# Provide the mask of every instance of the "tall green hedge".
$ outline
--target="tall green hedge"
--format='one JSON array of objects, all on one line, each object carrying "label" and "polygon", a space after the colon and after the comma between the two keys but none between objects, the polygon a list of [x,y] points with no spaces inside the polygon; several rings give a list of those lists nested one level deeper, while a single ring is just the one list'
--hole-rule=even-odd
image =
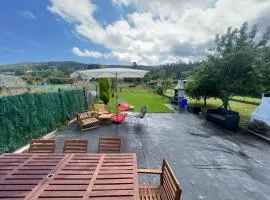
[{"label": "tall green hedge", "polygon": [[99,90],[99,96],[102,101],[106,104],[109,102],[110,98],[111,82],[109,78],[100,78],[99,80],[98,78]]},{"label": "tall green hedge", "polygon": [[71,118],[76,112],[80,112],[84,110],[85,103],[84,100],[84,95],[82,90],[70,90],[51,93],[27,93],[20,95],[4,97],[0,98],[0,153],[13,151],[29,142],[32,138],[36,138],[41,136],[56,128],[56,126]]}]

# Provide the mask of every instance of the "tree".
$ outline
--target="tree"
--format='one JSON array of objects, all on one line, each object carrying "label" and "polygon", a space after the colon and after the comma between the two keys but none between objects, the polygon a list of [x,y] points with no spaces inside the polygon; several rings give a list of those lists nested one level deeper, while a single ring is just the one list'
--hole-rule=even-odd
[{"label": "tree", "polygon": [[168,74],[166,70],[163,70],[159,72],[159,74],[161,86],[160,85],[157,89],[157,93],[163,96],[163,98],[167,90],[168,89],[172,87],[172,81],[173,83],[172,79],[170,79]]},{"label": "tree", "polygon": [[217,35],[215,40],[216,48],[211,50],[211,53],[203,64],[199,66],[197,70],[190,77],[190,83],[187,84],[186,92],[195,99],[204,98],[216,96],[222,100],[224,108],[228,110],[230,98],[235,95],[245,95],[254,93],[254,91],[260,91],[263,89],[270,87],[269,79],[270,65],[270,53],[269,46],[267,46],[270,39],[270,28],[268,27],[260,40],[256,39],[258,29],[257,25],[252,26],[251,30],[249,30],[248,24],[244,23],[240,29],[233,29],[229,27],[224,35]]},{"label": "tree", "polygon": [[215,98],[219,96],[219,92],[217,87],[216,86],[214,72],[211,66],[209,66],[209,63],[202,63],[193,74],[189,77],[185,86],[185,91],[188,96],[193,99],[198,100],[203,99],[204,101],[204,105],[205,107],[207,102],[206,102],[208,98],[214,97]]},{"label": "tree", "polygon": [[257,54],[259,46],[265,43],[266,37],[264,34],[263,43],[256,43],[255,38],[257,34],[257,27],[256,25],[252,27],[251,31],[249,31],[247,23],[244,23],[240,29],[234,29],[233,31],[231,27],[228,28],[227,33],[221,36],[217,35],[216,40],[217,48],[213,51],[213,55],[209,56],[207,62],[212,66],[215,73],[215,82],[219,91],[219,97],[222,101],[225,109],[228,109],[229,101],[232,96],[236,94],[241,95],[250,93],[256,84],[256,77],[254,77],[254,68],[253,64]]},{"label": "tree", "polygon": [[138,66],[136,62],[133,62],[132,67],[132,68],[136,69],[137,67]]},{"label": "tree", "polygon": [[110,98],[111,82],[109,78],[100,78],[99,80],[98,78],[99,90],[100,98],[106,105],[109,102]]}]

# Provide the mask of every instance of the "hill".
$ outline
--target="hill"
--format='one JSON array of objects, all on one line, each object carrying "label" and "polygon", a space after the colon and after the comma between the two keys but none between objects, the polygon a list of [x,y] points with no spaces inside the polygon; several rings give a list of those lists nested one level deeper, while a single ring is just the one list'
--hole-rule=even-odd
[{"label": "hill", "polygon": [[[31,74],[32,75],[44,78],[49,76],[58,77],[67,77],[73,72],[77,70],[95,69],[100,67],[100,64],[89,64],[71,61],[54,61],[50,62],[29,62],[12,64],[0,65],[0,73],[10,74],[14,74],[18,76],[27,75]],[[194,71],[195,67],[196,67],[196,63],[184,63],[178,62],[180,63],[174,63],[162,65],[153,66],[145,65],[138,65],[135,63],[132,65],[106,65],[107,67],[112,68],[131,68],[145,70],[151,71],[147,75],[145,80],[150,80],[157,79],[165,75],[166,76],[175,79],[185,78],[190,72]]]}]

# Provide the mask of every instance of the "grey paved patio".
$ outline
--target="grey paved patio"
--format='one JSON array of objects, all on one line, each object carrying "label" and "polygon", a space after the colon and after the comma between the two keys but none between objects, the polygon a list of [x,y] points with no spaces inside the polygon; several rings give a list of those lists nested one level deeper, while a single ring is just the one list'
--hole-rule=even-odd
[{"label": "grey paved patio", "polygon": [[[113,135],[122,136],[124,141],[124,152],[133,152],[137,153],[138,163],[138,167],[156,168],[160,167],[162,159],[166,158],[169,162],[180,182],[183,188],[182,199],[187,200],[203,199],[208,200],[270,200],[270,145],[252,136],[222,130],[200,118],[197,116],[187,113],[175,113],[173,114],[147,114],[148,124],[143,123],[135,126],[131,124],[121,125],[105,125],[97,129],[81,132],[74,126],[56,133],[58,152],[61,152],[64,139],[72,138],[83,139],[88,139],[90,145],[89,152],[97,152],[98,137],[104,135]],[[140,182],[147,183],[156,183],[159,179],[155,176],[141,176]]]}]

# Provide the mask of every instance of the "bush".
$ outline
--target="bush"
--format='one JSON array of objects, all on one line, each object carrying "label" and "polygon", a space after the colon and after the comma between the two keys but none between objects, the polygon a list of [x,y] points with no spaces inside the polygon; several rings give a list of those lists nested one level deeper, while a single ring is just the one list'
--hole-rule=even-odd
[{"label": "bush", "polygon": [[84,110],[84,95],[82,90],[71,90],[67,91],[64,91],[60,93],[55,92],[53,93],[29,93],[13,96],[9,96],[0,98],[0,153],[7,152],[11,152],[24,145],[30,142],[31,139],[40,137],[56,128],[56,127],[72,117],[76,112],[80,112]]},{"label": "bush", "polygon": [[106,104],[109,102],[110,98],[109,94],[106,92],[102,91],[100,95],[100,99]]},{"label": "bush", "polygon": [[99,88],[100,99],[106,104],[108,103],[110,99],[110,95],[111,85],[110,79],[106,78],[101,78],[98,80]]},{"label": "bush", "polygon": [[60,78],[54,77],[50,77],[47,79],[47,83],[52,84],[72,84],[73,82],[73,80],[66,78]]}]

